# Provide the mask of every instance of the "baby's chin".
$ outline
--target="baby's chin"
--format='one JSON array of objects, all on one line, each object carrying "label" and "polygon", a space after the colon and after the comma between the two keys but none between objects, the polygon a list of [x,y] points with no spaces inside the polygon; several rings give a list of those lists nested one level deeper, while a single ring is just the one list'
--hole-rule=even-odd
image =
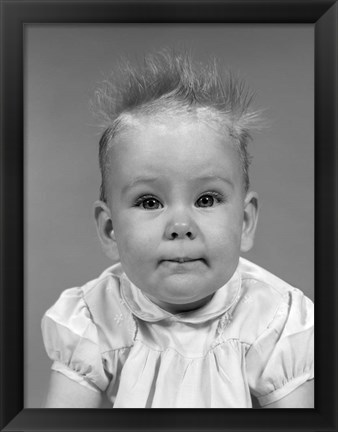
[{"label": "baby's chin", "polygon": [[226,284],[229,279],[228,275],[224,273],[216,275],[206,271],[202,274],[195,272],[186,272],[170,274],[154,274],[150,277],[144,278],[134,278],[130,275],[131,280],[143,293],[147,297],[154,303],[163,309],[173,313],[186,311],[196,309],[203,306],[208,303],[216,291]]},{"label": "baby's chin", "polygon": [[211,288],[209,285],[207,289],[194,285],[189,287],[187,284],[176,284],[173,286],[161,286],[156,293],[143,292],[151,301],[159,306],[163,309],[170,311],[181,312],[196,309],[201,307],[208,303],[214,294],[222,285]]},{"label": "baby's chin", "polygon": [[146,296],[152,301],[160,307],[165,310],[169,312],[174,314],[179,313],[192,311],[200,308],[207,304],[211,299],[215,293],[212,293],[207,296],[197,300],[189,301],[185,299],[180,299],[181,301],[180,303],[177,298],[172,302],[167,300],[163,301],[148,295]]}]

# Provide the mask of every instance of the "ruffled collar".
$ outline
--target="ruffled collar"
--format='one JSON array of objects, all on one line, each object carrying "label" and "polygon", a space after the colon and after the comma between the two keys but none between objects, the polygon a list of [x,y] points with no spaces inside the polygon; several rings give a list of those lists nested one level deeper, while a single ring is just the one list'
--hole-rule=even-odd
[{"label": "ruffled collar", "polygon": [[241,277],[240,273],[237,269],[234,274],[228,282],[216,292],[209,302],[202,307],[193,311],[175,314],[173,314],[163,309],[154,303],[147,297],[143,293],[140,289],[133,284],[123,272],[120,276],[121,288],[121,294],[123,299],[133,314],[144,321],[153,322],[169,319],[171,320],[189,323],[201,323],[217,317],[228,311],[238,300],[240,295],[241,281]]}]

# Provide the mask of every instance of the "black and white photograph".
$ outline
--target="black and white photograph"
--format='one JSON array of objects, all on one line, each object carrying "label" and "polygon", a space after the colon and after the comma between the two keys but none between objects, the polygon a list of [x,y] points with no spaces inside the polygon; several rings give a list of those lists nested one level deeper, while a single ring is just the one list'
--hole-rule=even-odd
[{"label": "black and white photograph", "polygon": [[314,298],[314,28],[310,25],[253,25],[88,25],[31,25],[26,28],[25,72],[27,255],[26,407],[79,408],[313,408],[314,352],[313,342]]}]

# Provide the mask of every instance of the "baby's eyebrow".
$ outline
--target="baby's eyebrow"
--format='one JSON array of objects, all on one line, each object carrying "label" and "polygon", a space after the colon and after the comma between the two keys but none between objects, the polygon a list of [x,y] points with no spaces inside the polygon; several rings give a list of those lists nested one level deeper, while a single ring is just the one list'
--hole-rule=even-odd
[{"label": "baby's eyebrow", "polygon": [[148,176],[139,176],[135,178],[134,178],[131,182],[124,186],[122,190],[123,193],[136,186],[139,184],[143,184],[143,183],[147,184],[156,182],[156,181],[160,179],[158,177]]},{"label": "baby's eyebrow", "polygon": [[220,181],[224,183],[226,183],[232,187],[234,187],[234,185],[231,179],[219,175],[209,174],[211,175],[206,175],[200,176],[194,179],[196,181],[202,182],[209,181]]},{"label": "baby's eyebrow", "polygon": [[[152,184],[158,182],[161,178],[158,176],[154,176],[142,175],[135,178],[129,183],[122,188],[122,193],[126,193],[126,192],[139,184]],[[209,175],[204,175],[197,177],[191,178],[192,183],[201,183],[213,181],[220,181],[224,183],[233,188],[234,186],[233,182],[228,178],[218,175],[211,174]]]}]

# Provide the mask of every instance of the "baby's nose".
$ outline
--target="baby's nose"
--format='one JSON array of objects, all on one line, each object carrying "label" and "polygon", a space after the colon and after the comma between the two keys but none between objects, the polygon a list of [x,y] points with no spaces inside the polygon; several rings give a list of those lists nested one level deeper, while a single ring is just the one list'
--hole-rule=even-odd
[{"label": "baby's nose", "polygon": [[167,239],[171,240],[180,239],[188,239],[193,240],[196,236],[196,228],[195,228],[193,223],[186,221],[176,221],[176,222],[169,224],[166,229],[166,235]]}]

